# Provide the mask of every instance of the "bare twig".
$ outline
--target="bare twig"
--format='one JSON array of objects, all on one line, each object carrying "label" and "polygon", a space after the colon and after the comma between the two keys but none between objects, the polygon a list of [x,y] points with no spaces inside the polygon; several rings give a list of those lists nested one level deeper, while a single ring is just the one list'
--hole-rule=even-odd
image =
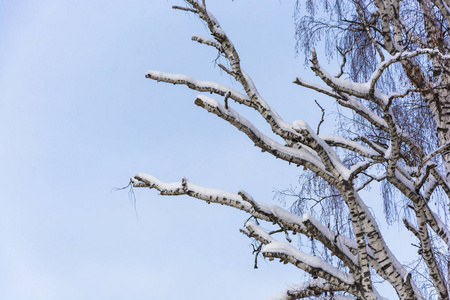
[{"label": "bare twig", "polygon": [[225,105],[225,109],[228,109],[228,98],[229,98],[231,94],[230,90],[225,96],[224,101]]},{"label": "bare twig", "polygon": [[195,13],[199,12],[197,10],[190,8],[178,6],[172,6],[172,9],[186,11]]},{"label": "bare twig", "polygon": [[317,135],[319,135],[320,127],[323,122],[324,122],[325,110],[318,102],[317,100],[314,100],[318,107],[321,109],[322,113],[321,119],[317,127]]}]

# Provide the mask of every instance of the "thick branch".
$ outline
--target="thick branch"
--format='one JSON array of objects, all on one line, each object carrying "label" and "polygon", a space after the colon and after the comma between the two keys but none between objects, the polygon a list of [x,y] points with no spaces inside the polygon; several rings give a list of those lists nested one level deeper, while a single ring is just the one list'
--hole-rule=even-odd
[{"label": "thick branch", "polygon": [[284,242],[278,242],[255,224],[251,222],[247,222],[246,227],[250,235],[266,245],[262,249],[263,256],[271,258],[278,258],[288,262],[309,273],[314,277],[317,276],[323,278],[331,284],[337,286],[338,288],[353,294],[358,295],[354,282],[353,276],[345,273],[332,266],[326,262],[317,257],[306,254],[295,248],[289,244]]},{"label": "thick branch", "polygon": [[244,71],[241,67],[239,55],[234,46],[234,45],[225,33],[217,20],[211,12],[207,11],[206,7],[194,0],[186,0],[196,10],[198,15],[206,24],[211,34],[220,46],[231,67],[229,74],[233,76],[242,86],[252,103],[241,103],[257,110],[260,114],[270,125],[275,133],[286,139],[297,141],[300,137],[296,136],[289,124],[281,119],[279,115],[267,104],[261,96],[252,80]]},{"label": "thick branch", "polygon": [[[317,297],[325,292],[334,292],[341,291],[337,287],[331,284],[321,277],[316,279],[312,279],[307,282],[300,284],[291,286],[286,290],[275,295],[270,298],[272,300],[290,300],[301,299],[310,297],[315,296]],[[354,300],[356,298],[350,298]]]},{"label": "thick branch", "polygon": [[166,73],[158,71],[152,71],[148,70],[145,77],[160,82],[172,83],[173,85],[179,84],[188,86],[190,89],[202,92],[208,92],[224,96],[230,91],[230,98],[242,104],[246,105],[250,105],[251,101],[247,96],[221,84],[209,81],[201,81],[185,75],[180,74],[176,74]]},{"label": "thick branch", "polygon": [[422,256],[428,268],[433,284],[437,291],[439,296],[439,300],[444,300],[448,299],[448,293],[445,279],[443,275],[440,271],[437,261],[432,249],[431,242],[428,230],[426,216],[425,212],[415,205],[415,209],[418,223],[418,237],[420,241],[422,249]]},{"label": "thick branch", "polygon": [[276,157],[299,165],[303,165],[331,181],[333,181],[333,177],[325,168],[319,157],[313,155],[310,151],[283,146],[272,139],[263,134],[246,119],[240,115],[234,110],[230,108],[227,109],[215,100],[204,95],[199,95],[195,101],[196,105],[201,107],[225,120],[247,135],[255,144],[258,147],[265,151],[270,153]]}]

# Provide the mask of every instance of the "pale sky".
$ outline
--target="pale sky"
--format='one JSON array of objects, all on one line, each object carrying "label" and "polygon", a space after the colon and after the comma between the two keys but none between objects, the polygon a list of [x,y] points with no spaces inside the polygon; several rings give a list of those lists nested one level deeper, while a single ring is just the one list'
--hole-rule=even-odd
[{"label": "pale sky", "polygon": [[[215,81],[240,89],[214,63],[216,51],[189,40],[192,34],[207,35],[205,28],[193,15],[171,9],[171,5],[183,5],[183,1],[144,0],[124,1],[0,0],[0,136],[2,147],[0,153],[0,187],[3,192],[0,213],[0,300],[107,299],[262,299],[302,280],[301,274],[295,267],[259,259],[259,269],[254,270],[251,240],[238,232],[248,217],[239,211],[185,197],[163,197],[151,190],[135,190],[137,216],[126,191],[111,192],[113,188],[127,186],[130,176],[139,172],[151,174],[165,181],[179,181],[183,176],[200,185],[232,191],[247,190],[256,200],[276,204],[273,191],[295,185],[301,170],[261,152],[242,134],[222,120],[194,105],[196,92],[183,87],[154,82],[143,77],[147,69],[190,75],[198,79]],[[312,81],[313,73],[303,65],[303,56],[295,57],[294,44],[293,1],[238,1],[208,1],[208,7],[216,16],[238,49],[245,68],[266,100],[289,122],[299,119],[307,120],[315,129],[321,114],[313,99],[331,107],[333,101],[291,84],[297,75]],[[240,109],[242,113],[259,125],[264,125],[249,109]]]}]

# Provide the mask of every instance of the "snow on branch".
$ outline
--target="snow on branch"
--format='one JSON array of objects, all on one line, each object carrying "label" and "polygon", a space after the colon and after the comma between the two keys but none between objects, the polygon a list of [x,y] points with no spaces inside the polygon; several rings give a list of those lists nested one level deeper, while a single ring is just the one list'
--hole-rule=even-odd
[{"label": "snow on branch", "polygon": [[[348,249],[355,249],[355,242],[349,239],[334,233],[320,223],[311,216],[306,215],[302,218],[274,205],[269,205],[254,201],[249,195],[242,191],[236,194],[221,190],[205,188],[194,184],[183,178],[182,182],[174,183],[165,183],[150,175],[142,174],[137,174],[131,179],[134,187],[145,187],[157,189],[163,195],[187,195],[209,202],[218,203],[237,208],[251,214],[255,218],[278,224],[284,229],[304,234],[321,242],[347,264],[351,270],[356,268],[356,258]],[[356,292],[352,286],[354,282],[353,276],[339,271],[334,267],[316,257],[305,254],[288,244],[275,241],[271,236],[253,223],[247,222],[246,228],[250,236],[254,237],[267,246],[263,248],[263,255],[267,257],[278,258],[291,263],[298,267],[327,280],[332,284],[343,290],[350,292]]]},{"label": "snow on branch", "polygon": [[437,180],[433,177],[432,177],[428,179],[430,180],[429,181],[426,185],[422,193],[422,197],[428,202],[432,194],[437,187],[439,185]]},{"label": "snow on branch", "polygon": [[[435,213],[430,209],[428,201],[438,184],[450,198],[450,183],[437,171],[437,165],[429,161],[440,154],[445,161],[450,143],[441,142],[442,146],[427,155],[420,145],[401,128],[394,115],[397,102],[412,92],[424,93],[423,85],[413,84],[420,89],[409,89],[400,93],[384,94],[377,84],[385,71],[395,63],[400,62],[405,69],[419,71],[416,56],[425,55],[432,59],[449,60],[450,56],[431,48],[416,48],[412,51],[404,51],[399,25],[390,23],[397,1],[385,6],[386,1],[376,0],[372,2],[378,10],[380,21],[378,34],[384,39],[384,44],[378,43],[365,22],[364,11],[358,11],[367,32],[382,58],[367,82],[360,83],[341,78],[343,66],[338,76],[331,75],[319,63],[316,52],[312,51],[311,68],[327,87],[323,87],[295,78],[295,83],[336,99],[339,105],[350,109],[371,124],[374,134],[368,132],[352,140],[332,135],[319,136],[303,121],[286,122],[270,107],[259,93],[250,76],[243,70],[237,50],[213,14],[206,9],[205,1],[185,0],[188,8],[174,7],[196,14],[207,26],[212,38],[194,35],[191,40],[216,48],[229,64],[227,68],[219,64],[243,89],[242,93],[218,83],[198,80],[185,75],[148,71],[146,77],[157,81],[185,85],[193,90],[224,96],[224,105],[205,95],[196,96],[195,104],[226,121],[248,136],[261,150],[290,163],[304,166],[338,190],[348,208],[355,241],[330,230],[310,215],[296,216],[275,205],[267,205],[256,201],[243,190],[236,194],[224,191],[200,187],[184,179],[179,183],[165,183],[150,175],[138,174],[132,178],[133,186],[154,188],[164,195],[186,195],[209,202],[219,203],[245,211],[255,218],[276,224],[289,240],[288,231],[297,232],[318,241],[345,265],[345,272],[317,257],[306,254],[286,242],[281,242],[252,222],[247,222],[243,232],[263,244],[262,251],[263,256],[292,264],[312,275],[314,280],[280,294],[281,299],[297,299],[313,296],[328,298],[320,294],[326,291],[343,291],[364,299],[382,299],[373,287],[371,268],[394,287],[401,299],[423,299],[421,292],[386,244],[374,216],[360,197],[354,179],[361,173],[370,179],[363,183],[362,187],[382,178],[392,184],[413,203],[418,226],[404,220],[405,226],[419,239],[422,246],[424,261],[428,268],[434,286],[442,299],[448,296],[445,279],[441,273],[430,242],[430,227],[448,246],[450,238],[450,231]],[[262,133],[249,121],[228,105],[229,99],[255,110],[270,125],[273,132],[283,139],[284,145]],[[346,160],[339,158],[337,148],[344,149],[359,161],[348,167]],[[384,170],[375,175],[367,174],[373,165],[384,166]],[[418,161],[410,164],[405,154],[412,150]],[[443,1],[432,1],[440,10],[450,11]],[[426,73],[416,72],[421,79]],[[429,85],[428,93],[436,86]],[[407,66],[415,63],[414,68]]]},{"label": "snow on branch", "polygon": [[[328,296],[317,298],[317,300],[357,300],[357,298],[345,296],[338,295],[334,295],[332,296]],[[383,299],[387,299],[385,298],[379,298],[380,300]]]},{"label": "snow on branch", "polygon": [[433,284],[437,291],[439,295],[439,299],[448,299],[448,294],[446,282],[444,275],[441,271],[439,267],[434,253],[432,247],[430,236],[428,229],[425,210],[423,210],[414,203],[417,219],[418,224],[417,233],[417,237],[419,240],[421,245],[422,255],[425,263],[428,268]]},{"label": "snow on branch", "polygon": [[[428,222],[431,223],[435,222],[435,224],[431,225],[434,230],[438,236],[440,236],[447,245],[450,243],[450,231],[446,224],[441,220],[437,214],[433,212],[428,208],[426,213],[428,218]],[[431,214],[431,219],[430,217]]]},{"label": "snow on branch", "polygon": [[433,162],[429,162],[431,163],[426,163],[425,170],[424,172],[417,174],[420,175],[416,178],[415,185],[417,190],[420,190],[421,188],[425,183],[428,180],[431,170],[437,166],[437,164]]},{"label": "snow on branch", "polygon": [[[365,119],[371,124],[382,131],[389,132],[389,127],[385,120],[377,115],[370,109],[364,105],[357,99],[351,95],[342,92],[336,93],[336,91],[325,88],[315,84],[309,83],[297,77],[294,83],[295,83],[304,87],[309,88],[336,99],[341,106],[345,107],[350,109]],[[406,134],[400,131],[400,137],[404,140],[411,144],[410,139]],[[386,96],[388,102],[391,96]]]},{"label": "snow on branch", "polygon": [[346,149],[354,152],[364,157],[369,158],[373,160],[380,160],[382,157],[379,152],[372,149],[366,147],[357,142],[334,135],[328,134],[319,136],[329,145],[333,147],[338,147]]},{"label": "snow on branch", "polygon": [[[354,241],[333,232],[321,224],[311,216],[307,215],[303,218],[293,214],[275,205],[270,205],[255,201],[251,196],[242,191],[236,194],[221,190],[202,187],[190,182],[183,178],[182,182],[172,183],[165,183],[150,175],[144,174],[136,174],[132,179],[133,186],[153,188],[160,191],[161,195],[187,195],[211,203],[219,203],[245,211],[256,218],[277,224],[285,230],[300,233],[323,242],[325,246],[336,253],[337,257],[343,260],[351,269],[356,270],[355,257],[349,249],[355,247]],[[350,292],[355,290],[349,286],[354,283],[351,275],[346,274],[321,260],[303,253],[291,246],[283,246],[267,233],[253,223],[247,222],[246,227],[249,236],[254,237],[264,244],[273,246],[263,248],[263,256],[281,258],[303,269],[309,270],[318,276],[325,278],[338,287]],[[286,251],[282,250],[286,247]]]},{"label": "snow on branch", "polygon": [[215,48],[221,53],[224,53],[224,49],[223,48],[220,44],[213,40],[206,37],[204,37],[197,35],[193,35],[192,38],[193,41],[197,41],[199,43],[214,47]]},{"label": "snow on branch", "polygon": [[[394,179],[391,178],[391,182],[404,194],[413,202],[418,225],[420,229],[422,225],[422,231],[419,230],[421,237],[422,242],[427,243],[426,239],[429,239],[427,228],[424,224],[428,224],[435,233],[447,244],[450,242],[450,232],[441,220],[438,215],[432,212],[426,200],[427,199],[422,197],[431,193],[430,189],[434,189],[434,180],[439,184],[443,184],[443,189],[449,196],[450,190],[446,182],[441,176],[439,172],[433,166],[428,170],[435,179],[428,184],[432,186],[427,188],[424,193],[417,193],[413,182],[408,179],[400,172],[396,170]],[[436,263],[435,258],[429,256],[428,261],[431,269]],[[430,270],[431,273],[435,271]]]},{"label": "snow on branch", "polygon": [[316,85],[307,83],[298,78],[293,82],[336,98],[342,98],[340,97],[336,97],[335,94],[344,93],[348,95],[372,101],[381,107],[384,108],[389,105],[393,97],[399,97],[401,94],[389,95],[383,94],[380,90],[375,87],[376,83],[387,68],[394,63],[408,60],[419,55],[426,54],[433,56],[438,56],[443,59],[448,60],[450,56],[441,54],[437,49],[417,49],[414,51],[402,51],[381,62],[372,74],[368,82],[364,83],[358,83],[333,76],[320,66],[315,50],[312,51],[312,69],[321,80],[334,90],[330,92]]},{"label": "snow on branch", "polygon": [[337,78],[329,73],[324,69],[320,65],[318,61],[316,52],[313,49],[312,54],[312,58],[311,60],[312,64],[311,68],[322,81],[338,93],[344,93],[348,95],[369,100],[372,101],[381,106],[387,105],[388,101],[387,95],[382,94],[380,90],[376,89],[374,90],[374,94],[370,96],[370,84],[366,83],[358,83],[340,78]]},{"label": "snow on branch", "polygon": [[[215,41],[194,35],[193,39],[200,42],[214,47],[224,53],[231,66],[230,74],[241,84],[246,93],[247,97],[225,86],[212,82],[199,81],[184,75],[170,74],[154,71],[148,71],[146,77],[154,80],[177,84],[183,84],[195,90],[214,93],[225,97],[225,109],[229,110],[227,99],[231,98],[237,102],[256,109],[265,120],[270,124],[273,132],[281,137],[291,146],[299,143],[299,147],[292,148],[300,148],[304,145],[314,150],[316,154],[303,150],[303,154],[315,156],[321,158],[316,161],[302,157],[298,160],[294,155],[285,155],[286,151],[279,152],[272,146],[277,144],[272,141],[266,143],[267,139],[257,132],[252,126],[248,126],[221,109],[210,109],[215,106],[205,104],[203,96],[197,97],[196,104],[205,108],[226,120],[248,135],[261,149],[290,162],[304,165],[314,171],[320,169],[322,175],[334,174],[328,177],[329,182],[334,177],[341,177],[345,180],[349,180],[353,176],[367,168],[369,164],[360,164],[349,170],[343,165],[339,158],[330,147],[317,136],[312,134],[305,128],[310,128],[307,125],[295,128],[296,124],[292,125],[286,122],[264,101],[250,77],[244,71],[241,67],[239,57],[233,44],[229,39],[214,16],[208,11],[204,5],[194,1],[187,1],[199,17],[206,22],[209,30]],[[263,146],[258,145],[263,140]]]},{"label": "snow on branch", "polygon": [[216,41],[215,42],[207,38],[201,38],[194,36],[194,39],[206,44],[211,45],[222,50],[231,67],[231,71],[222,66],[222,69],[234,77],[237,82],[241,84],[251,102],[238,102],[240,103],[253,108],[257,110],[260,114],[272,128],[273,132],[281,136],[282,138],[290,140],[294,142],[299,142],[301,139],[292,129],[291,125],[283,120],[276,112],[275,110],[268,105],[266,101],[262,98],[250,76],[242,69],[238,53],[233,44],[226,34],[213,14],[207,10],[205,6],[193,0],[186,0],[192,6],[196,13],[206,24],[211,34]]},{"label": "snow on branch", "polygon": [[290,140],[294,142],[298,142],[302,140],[302,137],[293,130],[291,125],[281,119],[276,112],[271,109],[264,101],[252,101],[249,97],[221,84],[209,81],[201,81],[185,75],[179,74],[173,74],[156,71],[147,71],[146,77],[160,82],[160,81],[168,83],[187,85],[190,89],[202,92],[209,92],[230,98],[239,103],[257,110],[271,126],[274,132],[281,136],[283,138]]},{"label": "snow on branch", "polygon": [[330,180],[333,180],[333,175],[328,172],[319,157],[304,149],[299,149],[283,146],[262,133],[250,122],[231,108],[226,108],[210,97],[203,95],[198,95],[195,104],[201,107],[225,120],[247,135],[255,144],[258,147],[265,151],[270,153],[276,157],[298,165],[303,165],[312,170],[321,174]]},{"label": "snow on branch", "polygon": [[370,166],[370,162],[366,161],[359,162],[351,166],[350,170],[346,167],[344,165],[334,150],[320,137],[312,130],[306,122],[299,120],[293,122],[294,129],[305,137],[305,143],[310,147],[316,151],[329,171],[334,174],[335,177],[340,177],[346,181],[350,181],[356,176]]},{"label": "snow on branch", "polygon": [[[337,287],[331,284],[323,278],[319,278],[315,279],[312,279],[307,282],[300,284],[291,286],[286,290],[270,297],[269,300],[286,300],[301,299],[314,296],[319,296],[326,292],[336,292],[341,291]],[[346,297],[346,299],[350,299],[355,300],[355,298]],[[334,299],[339,299],[338,297]]]},{"label": "snow on branch", "polygon": [[343,290],[353,294],[357,294],[357,292],[353,275],[345,273],[334,267],[316,256],[309,255],[299,250],[288,243],[284,242],[278,242],[266,232],[254,223],[249,221],[245,226],[248,232],[248,235],[255,238],[265,245],[262,249],[262,253],[264,257],[272,258],[277,258],[282,261],[290,263],[305,271],[315,277],[323,278],[331,284]]},{"label": "snow on branch", "polygon": [[354,279],[352,275],[345,273],[330,265],[318,257],[309,255],[299,250],[291,245],[284,242],[272,242],[262,248],[262,253],[264,257],[277,258],[286,261],[311,274],[318,277],[324,278],[332,284],[343,290],[353,294],[358,294],[358,293],[354,284]]},{"label": "snow on branch", "polygon": [[310,89],[315,90],[321,93],[336,99],[342,98],[340,95],[334,92],[330,89],[328,89],[312,83],[310,83],[298,77],[292,82],[299,85]]},{"label": "snow on branch", "polygon": [[293,128],[305,138],[305,143],[315,151],[321,159],[328,171],[332,173],[336,178],[340,175],[345,179],[343,180],[348,180],[350,171],[345,167],[336,154],[322,139],[317,136],[315,132],[311,129],[307,123],[301,120],[297,120],[293,122]]},{"label": "snow on branch", "polygon": [[348,238],[339,235],[322,225],[311,216],[308,215],[306,220],[299,216],[289,212],[278,206],[255,201],[252,197],[243,191],[241,191],[237,194],[221,190],[208,188],[197,185],[183,178],[181,182],[171,183],[164,183],[152,175],[137,173],[131,180],[134,187],[143,187],[158,190],[161,195],[167,195],[171,196],[178,195],[186,195],[211,203],[217,203],[233,207],[246,212],[256,218],[280,225],[281,227],[294,233],[300,233],[315,238],[312,231],[309,228],[315,227],[314,232],[320,231],[323,236],[322,241],[328,240],[327,244],[334,243],[333,247],[339,248],[341,252],[348,256],[347,260],[351,263],[356,258],[346,248],[356,248],[355,242]]},{"label": "snow on branch", "polygon": [[443,152],[448,150],[449,148],[450,150],[450,142],[447,142],[447,143],[436,149],[429,154],[422,160],[420,164],[417,168],[417,173],[419,173],[422,167],[431,159],[437,155],[442,153]]},{"label": "snow on branch", "polygon": [[441,56],[439,57],[446,60],[450,59],[450,55],[444,55],[436,49],[417,49],[413,51],[401,51],[390,57],[378,64],[377,68],[372,73],[368,82],[370,85],[369,91],[369,95],[374,95],[375,86],[382,74],[388,67],[395,63],[403,61],[407,61],[417,56],[421,55],[426,54],[430,56]]},{"label": "snow on branch", "polygon": [[[266,204],[252,200],[253,204],[246,200],[241,195],[221,190],[208,188],[199,186],[183,178],[182,182],[174,183],[164,183],[152,175],[138,173],[131,180],[134,187],[145,187],[158,190],[161,195],[186,195],[211,203],[217,203],[236,208],[246,212],[258,219],[264,220],[272,223],[274,219],[287,230],[300,233],[307,234],[306,228],[303,224],[302,218],[285,210],[278,206]],[[240,192],[244,195],[248,195],[244,192]]]},{"label": "snow on branch", "polygon": [[[403,280],[407,272],[390,250],[386,243],[374,218],[367,206],[358,194],[353,191],[348,191],[343,195],[351,214],[354,230],[359,231],[357,227],[359,222],[364,230],[364,236],[366,237],[368,246],[373,252],[373,254],[366,250],[362,251],[367,253],[367,258],[371,266],[375,269],[377,273],[389,282],[395,287],[401,298],[412,299],[416,298],[421,299],[422,297],[420,292],[412,282]],[[358,243],[358,254],[360,254],[362,249]],[[358,233],[355,233],[358,240]],[[359,237],[360,241],[361,242],[361,237]]]},{"label": "snow on branch", "polygon": [[349,242],[348,239],[330,230],[309,214],[303,214],[303,223],[310,233],[315,239],[319,241],[323,244],[335,255],[344,262],[344,266],[346,266],[355,273],[358,268],[357,265],[357,259],[349,249],[349,247],[352,243]]},{"label": "snow on branch", "polygon": [[450,186],[441,174],[434,168],[430,170],[431,173],[435,179],[442,188],[449,198],[450,198]]},{"label": "snow on branch", "polygon": [[230,98],[242,104],[249,106],[251,101],[247,96],[240,93],[232,89],[221,84],[209,81],[201,81],[185,75],[179,74],[174,74],[166,73],[158,71],[150,71],[150,70],[146,72],[145,77],[155,80],[158,82],[162,81],[163,82],[175,84],[180,84],[188,86],[190,89],[202,92],[207,92],[214,93],[223,96],[230,92]]},{"label": "snow on branch", "polygon": [[[421,223],[425,221],[438,236],[448,245],[450,241],[450,231],[445,224],[438,215],[432,212],[427,202],[423,199],[419,199],[418,201],[414,202],[415,208],[416,211],[424,214],[420,219]],[[420,225],[419,218],[418,220]]]}]

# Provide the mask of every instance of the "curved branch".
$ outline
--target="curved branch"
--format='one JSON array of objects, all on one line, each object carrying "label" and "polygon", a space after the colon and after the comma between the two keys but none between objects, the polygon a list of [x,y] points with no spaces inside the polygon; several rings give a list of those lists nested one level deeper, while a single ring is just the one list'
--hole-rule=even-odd
[{"label": "curved branch", "polygon": [[324,165],[319,157],[304,149],[303,148],[299,149],[283,146],[272,139],[263,134],[246,119],[240,115],[234,110],[230,108],[227,109],[215,100],[204,95],[199,95],[194,103],[201,107],[225,120],[234,126],[239,130],[243,132],[254,142],[256,146],[280,159],[299,165],[302,165],[326,178],[327,180],[334,181],[333,175],[327,171]]},{"label": "curved branch", "polygon": [[255,224],[251,222],[247,222],[246,227],[250,236],[255,238],[265,245],[262,250],[263,257],[276,258],[286,261],[311,274],[311,275],[320,277],[341,289],[357,296],[359,293],[356,288],[354,279],[352,275],[343,272],[317,257],[306,254],[295,248],[291,245],[287,243],[277,241],[267,233],[260,228]]},{"label": "curved branch", "polygon": [[185,85],[191,89],[202,92],[208,92],[216,94],[223,96],[230,92],[230,98],[241,104],[249,106],[251,101],[247,96],[233,89],[221,84],[215,82],[198,80],[194,78],[181,74],[174,74],[157,71],[150,70],[146,72],[145,77],[154,80],[158,82],[162,82],[171,83],[175,85]]},{"label": "curved branch", "polygon": [[380,153],[372,149],[365,147],[359,143],[336,135],[327,134],[319,136],[329,145],[333,147],[337,147],[349,150],[354,152],[364,157],[369,158],[373,160],[380,161],[384,160]]},{"label": "curved branch", "polygon": [[[325,292],[333,292],[342,291],[337,287],[331,284],[323,278],[319,278],[315,279],[312,279],[304,283],[296,285],[291,286],[286,290],[275,295],[270,298],[272,300],[290,300],[301,299],[310,297],[314,296],[318,296]],[[351,298],[349,299],[355,300],[355,298]]]},{"label": "curved branch", "polygon": [[215,48],[221,53],[224,53],[224,50],[222,46],[218,43],[206,37],[204,37],[197,35],[193,35],[191,39],[201,44],[203,44],[214,47]]},{"label": "curved branch", "polygon": [[197,11],[198,17],[205,22],[212,36],[214,37],[230,64],[231,68],[227,73],[233,76],[237,82],[241,84],[251,102],[241,103],[257,110],[260,114],[272,128],[273,132],[279,135],[284,139],[290,140],[294,142],[298,142],[300,137],[296,136],[289,123],[285,122],[276,112],[273,108],[271,108],[261,96],[258,91],[250,76],[247,75],[241,67],[239,55],[233,44],[226,34],[213,14],[206,9],[204,3],[201,4],[194,0],[185,0]]}]

